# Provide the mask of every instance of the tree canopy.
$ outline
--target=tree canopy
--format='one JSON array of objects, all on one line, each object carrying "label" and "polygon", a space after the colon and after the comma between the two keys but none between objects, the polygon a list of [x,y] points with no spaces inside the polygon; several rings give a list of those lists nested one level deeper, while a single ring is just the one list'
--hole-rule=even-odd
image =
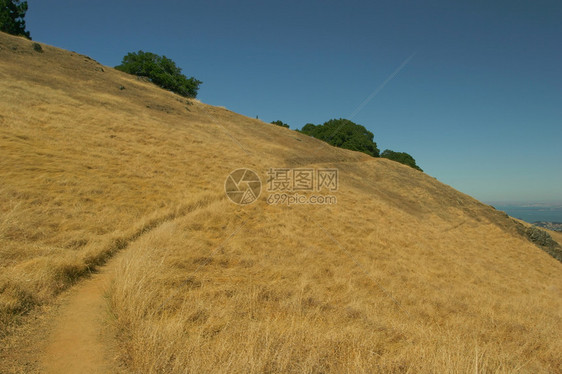
[{"label": "tree canopy", "polygon": [[307,124],[301,129],[302,133],[309,135],[335,146],[365,153],[374,157],[379,157],[379,150],[376,143],[373,141],[374,135],[363,126],[355,123],[349,120],[340,118],[330,120],[321,125]]},{"label": "tree canopy", "polygon": [[386,149],[388,150],[383,151],[381,155],[381,157],[385,158],[402,163],[420,171],[423,171],[416,163],[415,159],[410,155],[408,153],[402,152],[397,152],[390,150]]},{"label": "tree canopy", "polygon": [[28,8],[27,1],[13,0],[0,0],[0,31],[15,35],[22,36],[31,39],[29,31],[26,31],[26,26],[24,18]]},{"label": "tree canopy", "polygon": [[123,57],[121,65],[115,67],[117,69],[133,75],[147,77],[150,81],[163,88],[171,91],[185,97],[196,98],[199,86],[202,82],[192,77],[189,78],[181,73],[182,69],[176,66],[175,62],[165,56],[160,56],[154,53],[141,51],[136,52],[132,52]]}]

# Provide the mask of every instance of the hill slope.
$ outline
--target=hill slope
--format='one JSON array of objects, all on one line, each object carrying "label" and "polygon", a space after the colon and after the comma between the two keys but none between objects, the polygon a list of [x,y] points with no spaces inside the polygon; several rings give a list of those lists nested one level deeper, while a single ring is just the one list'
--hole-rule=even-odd
[{"label": "hill slope", "polygon": [[[44,45],[42,53],[34,51],[32,42],[0,33],[0,312],[0,335],[17,334],[25,314],[36,306],[52,302],[56,295],[96,269],[119,250],[124,250],[108,298],[118,333],[120,363],[135,372],[464,372],[470,370],[537,373],[562,371],[560,333],[562,325],[562,265],[524,237],[520,223],[427,175],[400,164],[333,147],[299,133],[169,93],[149,83],[101,65],[85,56]],[[265,183],[270,168],[336,168],[340,174],[336,205],[269,205],[265,193],[249,206],[234,205],[224,194],[224,182],[231,171],[241,168],[255,169]]]}]

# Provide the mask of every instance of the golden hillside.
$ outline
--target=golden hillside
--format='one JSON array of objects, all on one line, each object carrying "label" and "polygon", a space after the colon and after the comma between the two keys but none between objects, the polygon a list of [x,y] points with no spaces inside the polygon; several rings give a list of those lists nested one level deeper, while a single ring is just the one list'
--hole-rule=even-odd
[{"label": "golden hillside", "polygon": [[[34,51],[33,42],[0,33],[0,335],[0,372],[42,372],[51,357],[40,348],[31,353],[43,359],[18,356],[18,334],[25,334],[29,313],[56,302],[61,292],[82,282],[118,252],[107,296],[111,316],[106,322],[115,326],[115,368],[144,373],[299,373],[450,372],[549,373],[562,372],[562,264],[525,238],[518,222],[423,173],[391,161],[333,147],[302,134],[167,92],[149,83],[101,65],[86,56],[42,45],[43,52]],[[230,172],[243,167],[257,171],[265,185],[269,168],[336,168],[340,174],[336,205],[270,205],[265,190],[255,203],[240,207],[225,196],[224,183]],[[49,339],[48,328],[41,338]]]}]

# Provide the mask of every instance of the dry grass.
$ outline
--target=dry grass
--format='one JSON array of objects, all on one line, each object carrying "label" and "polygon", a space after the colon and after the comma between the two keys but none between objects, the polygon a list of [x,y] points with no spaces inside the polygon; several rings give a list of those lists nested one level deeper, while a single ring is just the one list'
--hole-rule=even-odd
[{"label": "dry grass", "polygon": [[[420,218],[388,207],[376,200],[358,204],[358,191],[344,189],[337,207],[333,209],[302,207],[287,208],[256,206],[251,211],[233,209],[226,201],[157,228],[134,244],[121,263],[123,277],[117,279],[111,294],[112,305],[124,335],[124,360],[137,372],[466,372],[473,371],[514,373],[556,372],[560,370],[560,284],[559,265],[533,246],[490,223],[470,219],[456,229],[445,230],[456,223],[431,216]],[[527,256],[533,256],[534,266],[528,266]],[[235,231],[235,236],[220,246]]]},{"label": "dry grass", "polygon": [[562,232],[560,232],[549,230],[544,230],[550,234],[553,239],[553,240],[557,241],[561,246],[562,244]]},{"label": "dry grass", "polygon": [[[186,106],[185,100],[129,76],[72,53],[43,45],[44,54],[33,53],[32,42],[0,34],[0,174],[0,312],[4,329],[12,323],[15,315],[47,301],[118,250],[128,247],[119,266],[122,270],[108,295],[120,334],[122,361],[135,372],[153,373],[216,372],[262,373],[287,372],[478,372],[519,373],[561,372],[562,265],[518,235],[512,220],[422,173],[390,161],[332,148],[309,137],[195,101]],[[244,209],[227,202],[221,189],[229,171],[246,166],[264,174],[269,167],[293,167],[336,166],[341,172],[337,206],[268,206],[263,200]]]}]

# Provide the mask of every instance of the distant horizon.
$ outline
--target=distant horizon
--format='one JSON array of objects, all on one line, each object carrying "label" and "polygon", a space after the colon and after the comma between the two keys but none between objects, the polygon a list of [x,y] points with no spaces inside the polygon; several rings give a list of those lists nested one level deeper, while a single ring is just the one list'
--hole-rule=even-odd
[{"label": "distant horizon", "polygon": [[520,207],[538,208],[542,207],[553,208],[562,208],[562,201],[556,202],[538,202],[526,201],[522,202],[514,201],[481,201],[484,203],[495,206],[495,205],[507,207],[507,206]]},{"label": "distant horizon", "polygon": [[562,205],[560,204],[553,205],[543,204],[529,204],[525,205],[511,204],[513,205],[490,204],[495,208],[506,213],[511,216],[525,221],[529,223],[542,222],[547,222],[562,223]]}]

